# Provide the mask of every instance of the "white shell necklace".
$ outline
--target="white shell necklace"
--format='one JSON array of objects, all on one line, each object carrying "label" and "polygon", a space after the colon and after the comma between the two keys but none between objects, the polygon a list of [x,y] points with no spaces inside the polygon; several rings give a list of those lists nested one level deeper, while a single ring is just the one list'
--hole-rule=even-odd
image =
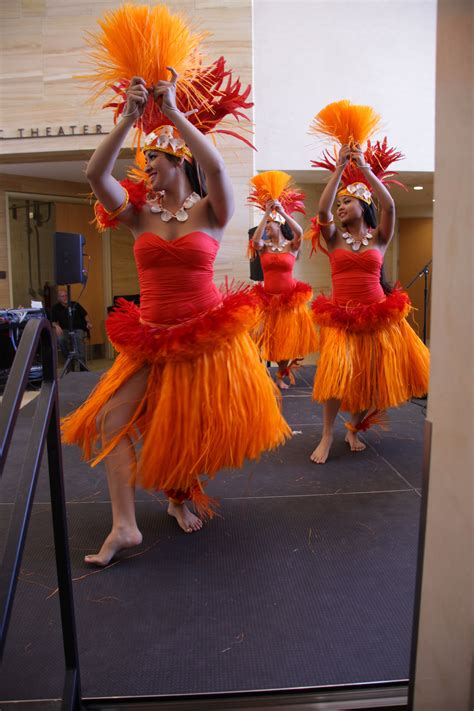
[{"label": "white shell necklace", "polygon": [[284,250],[287,243],[287,240],[286,240],[282,243],[278,242],[280,243],[277,245],[271,244],[270,249],[273,252],[281,252]]},{"label": "white shell necklace", "polygon": [[343,232],[342,236],[348,245],[351,245],[353,251],[359,251],[362,245],[366,247],[369,243],[369,240],[373,239],[373,235],[371,233],[369,229],[362,237],[360,240],[355,240],[352,235],[348,232]]},{"label": "white shell necklace", "polygon": [[189,216],[186,210],[192,209],[191,208],[202,199],[195,191],[186,198],[181,206],[176,213],[174,213],[162,206],[162,202],[164,197],[163,193],[158,196],[150,207],[151,212],[160,214],[162,221],[167,222],[174,218],[179,222],[183,222],[188,220]]}]

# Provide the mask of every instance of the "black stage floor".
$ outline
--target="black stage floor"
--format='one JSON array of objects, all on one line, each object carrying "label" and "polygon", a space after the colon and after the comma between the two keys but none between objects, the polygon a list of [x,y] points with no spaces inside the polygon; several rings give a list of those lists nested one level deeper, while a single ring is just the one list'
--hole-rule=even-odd
[{"label": "black stage floor", "polygon": [[[371,430],[365,437],[368,447],[364,453],[350,453],[344,442],[343,418],[337,420],[337,441],[327,465],[313,465],[308,458],[321,432],[321,408],[310,401],[310,388],[314,367],[300,370],[296,386],[284,395],[284,412],[295,434],[285,447],[238,471],[225,471],[207,490],[222,499],[220,514],[198,534],[184,534],[167,514],[162,498],[137,491],[138,522],[144,535],[143,545],[104,570],[91,569],[83,563],[84,553],[96,551],[109,529],[111,516],[103,465],[91,471],[74,447],[64,448],[66,490],[83,692],[84,697],[190,693],[333,685],[406,679],[408,675],[421,478],[423,410],[413,403],[390,413],[391,432],[379,434]],[[16,699],[55,699],[62,695],[63,663],[46,469],[42,466],[0,680],[0,701]],[[22,409],[17,428],[16,446],[1,485],[2,535],[8,525],[22,454],[35,402]],[[70,373],[61,383],[61,404],[63,415],[81,403],[99,377],[94,373]]]}]

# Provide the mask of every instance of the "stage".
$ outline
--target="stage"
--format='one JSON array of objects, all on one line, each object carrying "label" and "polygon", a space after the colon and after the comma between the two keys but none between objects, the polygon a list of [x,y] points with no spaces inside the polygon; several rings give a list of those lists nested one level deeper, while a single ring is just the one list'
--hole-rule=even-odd
[{"label": "stage", "polygon": [[[167,514],[163,496],[137,491],[137,516],[144,544],[124,554],[106,569],[94,569],[83,564],[83,555],[97,550],[110,528],[111,515],[103,464],[91,470],[74,447],[63,448],[68,518],[83,697],[183,694],[336,685],[408,679],[417,549],[424,415],[421,405],[412,403],[390,412],[390,432],[371,431],[363,436],[368,448],[363,453],[351,453],[344,442],[343,418],[338,416],[333,450],[326,465],[315,465],[308,459],[321,433],[321,408],[310,399],[313,366],[300,369],[296,386],[283,394],[284,413],[294,432],[290,443],[237,471],[224,471],[207,489],[222,500],[219,515],[196,534],[185,534]],[[46,468],[42,465],[0,679],[0,701],[60,698],[64,666]],[[2,542],[15,495],[21,457],[35,405],[33,401],[20,412],[11,459],[1,484]],[[100,373],[69,373],[60,383],[61,414],[65,414],[83,402]]]}]

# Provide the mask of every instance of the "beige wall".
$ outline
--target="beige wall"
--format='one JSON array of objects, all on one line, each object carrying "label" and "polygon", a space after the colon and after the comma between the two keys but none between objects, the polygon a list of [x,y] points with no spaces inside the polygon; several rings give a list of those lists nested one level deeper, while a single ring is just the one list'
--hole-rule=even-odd
[{"label": "beige wall", "polygon": [[[3,24],[2,31],[3,56],[0,77],[0,91],[3,99],[0,111],[0,123],[5,138],[17,134],[17,129],[23,127],[27,136],[31,127],[39,128],[42,136],[49,125],[53,137],[16,140],[0,140],[0,161],[6,162],[38,160],[42,156],[52,157],[56,154],[72,155],[79,151],[85,160],[101,138],[90,133],[98,123],[104,131],[111,127],[111,112],[90,107],[86,102],[88,92],[72,77],[85,72],[85,32],[96,29],[96,19],[117,4],[108,1],[70,0],[36,0],[29,2],[12,0],[2,5]],[[209,60],[217,59],[222,53],[245,86],[252,81],[252,0],[173,0],[167,3],[172,9],[186,12],[189,18],[199,19],[199,25],[213,33],[207,44]],[[235,190],[236,212],[229,226],[216,262],[216,281],[222,281],[225,275],[239,279],[247,278],[248,266],[245,256],[247,231],[251,224],[250,210],[245,205],[249,179],[254,171],[254,152],[237,141],[224,137],[216,139],[227,164]],[[0,270],[6,261],[5,216],[0,206]],[[75,132],[81,134],[83,125],[90,127],[87,135],[54,137],[61,124],[68,133],[71,124],[77,125]],[[8,304],[8,282],[0,279],[0,304]],[[46,180],[39,192],[47,193],[50,186]]]},{"label": "beige wall", "polygon": [[471,210],[473,189],[472,170],[473,143],[472,62],[472,2],[468,0],[439,0],[438,12],[436,118],[436,168],[433,253],[433,286],[431,348],[432,359],[428,419],[432,424],[432,436],[426,538],[422,584],[421,609],[413,711],[471,711],[474,699],[472,684],[473,626],[473,493],[472,482],[474,458],[473,443],[473,337],[472,249]]}]

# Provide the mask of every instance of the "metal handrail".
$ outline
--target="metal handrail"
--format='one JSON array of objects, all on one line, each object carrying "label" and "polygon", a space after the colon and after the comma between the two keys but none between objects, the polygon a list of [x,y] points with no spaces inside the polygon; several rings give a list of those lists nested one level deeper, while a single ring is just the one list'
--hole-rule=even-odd
[{"label": "metal handrail", "polygon": [[0,406],[0,477],[4,469],[23,395],[28,383],[29,372],[39,345],[41,349],[43,378],[24,459],[6,543],[0,574],[0,660],[3,655],[35,491],[45,445],[47,450],[56,563],[66,671],[63,692],[62,709],[75,711],[81,707],[80,675],[68,541],[61,444],[60,439],[56,349],[51,326],[48,319],[29,319],[25,327],[5,388],[3,400]]}]

